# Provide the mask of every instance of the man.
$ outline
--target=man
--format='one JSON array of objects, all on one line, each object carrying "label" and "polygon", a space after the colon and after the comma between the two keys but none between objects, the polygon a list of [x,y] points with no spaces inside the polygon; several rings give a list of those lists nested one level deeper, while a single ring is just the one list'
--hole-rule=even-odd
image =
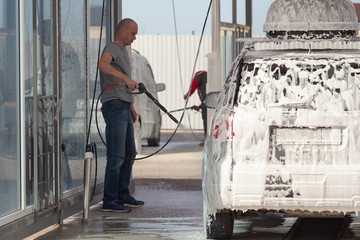
[{"label": "man", "polygon": [[100,78],[101,89],[103,89],[113,83],[119,83],[119,85],[108,88],[103,94],[101,99],[102,105],[102,112],[106,125],[106,131],[105,129],[107,148],[107,161],[105,175],[103,203],[102,207],[103,211],[123,212],[129,212],[132,207],[140,207],[144,205],[144,201],[138,201],[131,196],[128,188],[133,164],[136,154],[134,135],[133,123],[136,119],[136,113],[133,106],[133,95],[128,92],[139,88],[138,83],[131,78],[131,68],[128,53],[125,47],[129,45],[135,40],[138,29],[136,22],[131,19],[127,18],[118,23],[116,37],[114,42],[108,44],[104,49],[99,62]]},{"label": "man", "polygon": [[[201,107],[203,123],[204,131],[204,137],[206,137],[207,129],[207,109],[204,103],[203,102],[206,96],[207,73],[206,71],[198,71],[197,73],[196,71],[194,78],[193,77],[191,88],[188,93],[185,94],[184,97],[185,100],[193,94],[196,89],[198,89],[198,94],[202,105],[194,107],[195,110],[199,110]],[[204,143],[204,140],[200,143],[201,147]]]}]

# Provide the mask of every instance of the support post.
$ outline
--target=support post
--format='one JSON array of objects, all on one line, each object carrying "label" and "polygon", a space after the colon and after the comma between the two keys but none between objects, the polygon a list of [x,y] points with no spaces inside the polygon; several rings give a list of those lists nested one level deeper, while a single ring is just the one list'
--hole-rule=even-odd
[{"label": "support post", "polygon": [[246,0],[246,25],[250,27],[250,28],[249,36],[247,37],[252,37],[252,31],[253,33],[252,28],[252,0]]},{"label": "support post", "polygon": [[91,167],[93,156],[92,147],[90,146],[88,146],[85,154],[84,169],[84,198],[83,213],[83,217],[82,222],[88,223],[89,211],[89,210],[91,191]]}]

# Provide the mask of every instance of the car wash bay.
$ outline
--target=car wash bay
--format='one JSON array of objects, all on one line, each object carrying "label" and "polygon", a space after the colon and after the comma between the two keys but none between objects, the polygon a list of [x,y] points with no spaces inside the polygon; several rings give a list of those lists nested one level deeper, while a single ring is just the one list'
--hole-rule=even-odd
[{"label": "car wash bay", "polygon": [[[173,139],[165,149],[158,154],[146,160],[142,160],[134,164],[135,193],[134,197],[145,201],[145,207],[134,209],[129,213],[110,213],[101,211],[101,202],[94,203],[90,210],[88,223],[82,223],[83,214],[80,212],[64,220],[63,226],[55,226],[40,234],[32,236],[31,239],[45,240],[50,239],[123,239],[127,240],[136,239],[205,239],[203,223],[203,216],[201,182],[201,165],[202,149],[199,145],[202,133],[182,130],[177,132]],[[262,213],[240,220],[235,220],[233,239],[353,239],[360,238],[360,217],[332,219],[322,218],[318,219],[310,218],[299,219],[266,213]],[[161,147],[173,132],[167,131],[162,131]],[[142,146],[142,156],[152,153],[156,148]]]}]

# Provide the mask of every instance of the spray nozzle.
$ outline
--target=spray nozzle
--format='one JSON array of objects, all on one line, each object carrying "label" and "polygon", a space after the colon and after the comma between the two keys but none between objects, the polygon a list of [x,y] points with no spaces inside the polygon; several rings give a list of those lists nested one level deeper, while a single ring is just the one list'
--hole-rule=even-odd
[{"label": "spray nozzle", "polygon": [[139,85],[138,91],[140,92],[138,93],[143,93],[147,91],[147,90],[144,85],[143,83],[139,83],[138,85]]}]

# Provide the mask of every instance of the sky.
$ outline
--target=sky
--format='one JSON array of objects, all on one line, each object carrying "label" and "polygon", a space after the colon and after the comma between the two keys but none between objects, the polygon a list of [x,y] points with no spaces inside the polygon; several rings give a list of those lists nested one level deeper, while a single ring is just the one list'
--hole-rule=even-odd
[{"label": "sky", "polygon": [[[178,34],[201,34],[201,33],[208,9],[210,0],[123,0],[123,18],[128,17],[132,18],[137,22],[139,27],[138,32],[139,35],[148,34],[158,34],[171,35],[175,34],[173,3],[175,7],[176,25]],[[265,35],[262,30],[265,20],[267,11],[273,1],[271,0],[253,0],[253,36],[261,35]],[[232,1],[230,0],[221,0],[221,4],[220,9],[221,21],[230,22],[232,21],[231,5]],[[238,3],[238,24],[242,24],[245,25],[245,0],[240,0]],[[210,13],[205,30],[205,34],[211,34],[211,10]]]},{"label": "sky", "polygon": [[[177,33],[180,34],[201,34],[207,11],[209,6],[210,0],[122,0],[123,4],[123,18],[128,17],[132,18],[137,22],[139,27],[138,32],[139,35],[150,34],[175,35],[175,30],[173,4],[173,2],[175,7],[176,25]],[[264,36],[263,25],[266,19],[267,11],[273,1],[274,0],[253,0],[253,36]],[[221,17],[221,21],[228,22],[232,22],[231,7],[232,0],[221,0],[220,13]],[[245,0],[238,0],[238,19],[237,23],[245,25]],[[211,34],[211,11],[210,13],[205,30],[205,34]],[[360,0],[355,0],[352,2],[360,2]]]}]

